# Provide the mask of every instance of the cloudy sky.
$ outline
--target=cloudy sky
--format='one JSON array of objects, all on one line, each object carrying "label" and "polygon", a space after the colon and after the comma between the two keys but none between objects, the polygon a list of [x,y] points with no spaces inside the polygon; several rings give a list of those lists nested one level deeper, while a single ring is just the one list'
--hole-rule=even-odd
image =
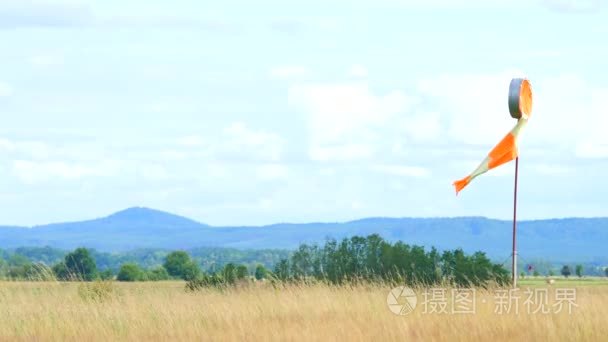
[{"label": "cloudy sky", "polygon": [[508,219],[512,211],[513,163],[478,178],[456,198],[451,183],[472,171],[490,149],[515,123],[508,114],[507,93],[510,78],[524,75],[531,79],[535,93],[535,109],[522,141],[520,169],[520,217],[528,219],[556,217],[608,215],[608,45],[608,11],[599,0],[480,1],[438,0],[177,1],[123,0],[0,0],[0,224],[30,225],[98,217],[132,206],[145,206],[169,211],[215,225],[348,220],[371,216],[483,216]]}]

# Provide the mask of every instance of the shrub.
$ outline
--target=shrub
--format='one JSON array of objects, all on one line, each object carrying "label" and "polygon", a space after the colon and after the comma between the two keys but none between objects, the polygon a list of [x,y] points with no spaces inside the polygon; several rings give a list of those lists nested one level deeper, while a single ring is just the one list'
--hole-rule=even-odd
[{"label": "shrub", "polygon": [[117,276],[117,281],[141,281],[145,279],[145,273],[137,264],[133,263],[124,263],[121,267],[119,272]]},{"label": "shrub", "polygon": [[180,278],[186,280],[192,280],[196,278],[200,273],[200,269],[198,265],[192,260],[189,254],[183,251],[175,251],[168,255],[164,264],[164,267],[170,276]]},{"label": "shrub", "polygon": [[147,279],[151,281],[157,281],[168,280],[170,277],[166,269],[163,266],[159,266],[155,268],[146,272],[147,276]]}]

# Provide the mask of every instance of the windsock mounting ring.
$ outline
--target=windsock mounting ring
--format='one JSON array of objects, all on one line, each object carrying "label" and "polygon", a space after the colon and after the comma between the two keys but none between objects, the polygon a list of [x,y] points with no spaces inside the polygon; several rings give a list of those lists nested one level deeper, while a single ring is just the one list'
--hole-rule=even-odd
[{"label": "windsock mounting ring", "polygon": [[511,80],[509,91],[508,105],[511,117],[518,119],[522,118],[522,116],[528,118],[531,113],[533,101],[531,84],[528,79],[520,78],[516,78]]}]

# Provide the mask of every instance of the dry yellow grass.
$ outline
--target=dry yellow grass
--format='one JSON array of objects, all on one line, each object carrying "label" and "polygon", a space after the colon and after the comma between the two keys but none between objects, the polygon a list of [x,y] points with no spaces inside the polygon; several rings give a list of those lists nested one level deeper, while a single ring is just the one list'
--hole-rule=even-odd
[{"label": "dry yellow grass", "polygon": [[602,341],[608,336],[608,286],[585,286],[577,289],[577,307],[572,314],[528,314],[520,306],[520,314],[500,315],[494,313],[493,291],[478,291],[475,315],[424,314],[420,306],[410,315],[396,316],[387,309],[386,298],[391,286],[374,286],[335,287],[323,285],[293,286],[277,290],[269,286],[253,286],[225,291],[208,290],[192,293],[184,292],[184,284],[180,282],[113,284],[96,295],[92,289],[99,285],[71,283],[0,282],[0,340],[79,340],[83,341],[112,340],[273,340],[352,340],[499,341],[513,340],[520,341]]}]

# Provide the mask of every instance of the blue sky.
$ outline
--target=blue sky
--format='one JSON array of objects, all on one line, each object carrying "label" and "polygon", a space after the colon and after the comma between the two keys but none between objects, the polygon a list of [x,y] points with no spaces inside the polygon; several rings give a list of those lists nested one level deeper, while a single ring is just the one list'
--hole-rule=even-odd
[{"label": "blue sky", "polygon": [[131,206],[145,206],[166,210],[215,225],[348,220],[371,216],[483,216],[508,219],[512,208],[513,163],[479,177],[456,198],[451,183],[471,172],[494,144],[516,124],[508,115],[507,92],[510,78],[524,75],[531,79],[535,95],[535,107],[521,145],[519,216],[526,219],[577,216],[607,216],[608,203],[608,81],[607,10],[601,1],[542,0],[538,1],[357,0],[295,1],[154,1],[0,0],[0,224],[29,225],[97,217]]}]

